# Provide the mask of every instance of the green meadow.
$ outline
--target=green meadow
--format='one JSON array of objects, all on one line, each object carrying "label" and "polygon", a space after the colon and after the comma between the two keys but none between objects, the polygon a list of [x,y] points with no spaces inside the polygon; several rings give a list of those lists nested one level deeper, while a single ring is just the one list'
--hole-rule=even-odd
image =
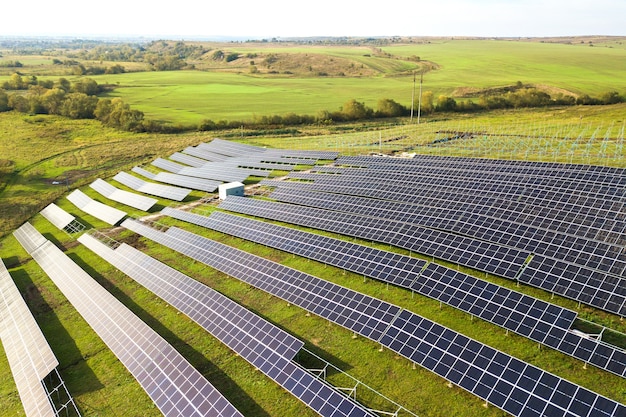
[{"label": "green meadow", "polygon": [[356,99],[374,108],[380,98],[391,98],[399,102],[410,103],[412,84],[409,78],[320,78],[256,77],[249,74],[239,74],[219,72],[178,71],[174,72],[156,72],[134,73],[93,77],[100,83],[119,84],[109,96],[120,97],[132,107],[143,111],[148,118],[186,124],[196,124],[205,119],[251,121],[257,116],[292,113],[314,115],[323,110],[337,111],[349,99]]},{"label": "green meadow", "polygon": [[[626,48],[609,45],[569,44],[495,40],[434,40],[429,43],[392,45],[380,48],[389,55],[376,55],[372,48],[284,46],[224,45],[224,50],[258,57],[238,59],[244,62],[228,69],[211,67],[205,71],[147,72],[92,77],[99,82],[118,86],[110,95],[121,97],[133,107],[145,112],[147,117],[177,123],[197,123],[204,119],[249,121],[258,116],[290,113],[314,115],[323,110],[336,111],[350,99],[355,99],[375,109],[379,99],[392,99],[409,107],[413,91],[413,72],[432,67],[424,76],[423,91],[433,91],[435,98],[441,95],[462,98],[468,92],[479,92],[483,89],[513,85],[518,82],[535,85],[552,93],[599,95],[609,91],[626,92]],[[358,66],[368,69],[368,76],[308,76],[284,74],[250,74],[247,62],[254,61],[259,67],[267,54],[277,54],[293,61],[304,60],[312,55],[322,58],[334,57],[342,60],[343,67]],[[408,61],[417,55],[422,62]]]}]

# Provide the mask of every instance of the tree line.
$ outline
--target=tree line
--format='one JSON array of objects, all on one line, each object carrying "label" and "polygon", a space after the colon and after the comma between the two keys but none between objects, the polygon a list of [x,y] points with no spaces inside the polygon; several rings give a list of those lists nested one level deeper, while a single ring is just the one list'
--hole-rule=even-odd
[{"label": "tree line", "polygon": [[36,76],[24,77],[18,74],[13,74],[8,81],[4,82],[0,91],[0,112],[12,110],[29,114],[43,114],[58,115],[75,119],[97,119],[107,126],[123,130],[139,132],[157,128],[153,123],[145,121],[143,112],[131,108],[119,98],[99,98],[95,95],[107,90],[106,86],[98,85],[95,80],[87,78],[80,79],[72,83],[65,78],[61,78],[56,81],[48,80],[38,80]]}]

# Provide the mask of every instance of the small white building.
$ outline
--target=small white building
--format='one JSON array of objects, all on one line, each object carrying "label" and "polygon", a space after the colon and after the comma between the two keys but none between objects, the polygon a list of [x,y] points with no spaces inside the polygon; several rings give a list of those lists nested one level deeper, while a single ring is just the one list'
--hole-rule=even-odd
[{"label": "small white building", "polygon": [[244,185],[240,182],[232,182],[228,183],[225,183],[218,186],[219,199],[224,200],[229,195],[240,196],[244,196]]}]

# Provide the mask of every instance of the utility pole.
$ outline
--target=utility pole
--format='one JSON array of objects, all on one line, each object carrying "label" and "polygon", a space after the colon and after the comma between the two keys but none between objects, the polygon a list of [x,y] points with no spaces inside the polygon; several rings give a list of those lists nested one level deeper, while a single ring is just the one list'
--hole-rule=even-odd
[{"label": "utility pole", "polygon": [[423,71],[421,71],[420,76],[419,94],[418,113],[417,120],[417,124],[420,124],[421,109],[422,93],[423,75]]},{"label": "utility pole", "polygon": [[411,102],[410,122],[411,124],[413,120],[414,108],[415,88],[416,78],[415,71],[413,71],[413,84]]}]

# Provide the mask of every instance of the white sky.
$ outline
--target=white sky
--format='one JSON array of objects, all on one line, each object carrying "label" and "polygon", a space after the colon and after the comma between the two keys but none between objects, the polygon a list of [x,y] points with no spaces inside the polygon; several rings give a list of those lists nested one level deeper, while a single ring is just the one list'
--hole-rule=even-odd
[{"label": "white sky", "polygon": [[32,0],[26,3],[15,1],[5,2],[0,9],[0,36],[23,35],[135,35],[172,38],[224,36],[246,37],[252,39],[299,36],[554,36],[580,35],[626,35],[626,0],[620,0],[409,0],[381,1],[327,0],[305,1],[282,0],[181,0],[164,2],[157,0],[108,0],[96,2],[81,0]]}]

